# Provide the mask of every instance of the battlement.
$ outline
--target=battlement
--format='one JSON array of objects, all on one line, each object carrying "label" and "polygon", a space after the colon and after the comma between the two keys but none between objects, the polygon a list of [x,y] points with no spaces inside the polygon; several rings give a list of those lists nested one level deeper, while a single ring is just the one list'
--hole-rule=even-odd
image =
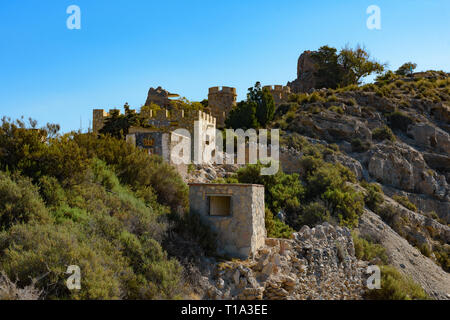
[{"label": "battlement", "polygon": [[209,88],[209,94],[214,94],[219,93],[228,94],[237,95],[236,90],[236,88],[224,86],[221,87],[217,86],[215,87],[213,87]]},{"label": "battlement", "polygon": [[231,110],[236,104],[237,95],[236,88],[223,86],[222,88],[218,86],[209,88],[208,100],[208,104],[212,114],[217,120],[217,125],[223,128],[226,117]]},{"label": "battlement", "polygon": [[263,89],[269,89],[274,98],[274,101],[276,105],[278,105],[287,102],[291,93],[290,88],[291,87],[279,85],[268,85],[263,87]]},{"label": "battlement", "polygon": [[268,85],[263,87],[264,88],[266,88],[270,90],[271,91],[279,92],[290,93],[290,87],[281,85]]},{"label": "battlement", "polygon": [[[177,126],[189,128],[194,125],[194,121],[202,121],[205,125],[216,126],[216,118],[211,115],[199,110],[170,110],[163,108],[165,109],[151,110],[143,110],[141,115],[148,119],[150,124],[158,128],[176,127]],[[117,109],[110,109],[108,113],[101,109],[93,109],[93,132],[98,133],[104,125],[105,120],[115,111],[121,113],[121,111]],[[133,113],[136,113],[136,110],[129,110]]]},{"label": "battlement", "polygon": [[208,123],[215,124],[216,119],[213,116],[202,111],[192,110],[181,110],[177,109],[173,110],[163,109],[157,110],[151,110],[145,111],[144,116],[149,119],[162,120],[183,120],[181,119],[187,120],[198,121],[200,120],[205,121]]}]

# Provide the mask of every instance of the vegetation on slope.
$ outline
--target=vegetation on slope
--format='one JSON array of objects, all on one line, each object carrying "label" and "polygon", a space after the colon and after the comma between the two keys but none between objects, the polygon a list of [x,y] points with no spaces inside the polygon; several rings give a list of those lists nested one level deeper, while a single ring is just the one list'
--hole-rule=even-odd
[{"label": "vegetation on slope", "polygon": [[[149,157],[146,153],[110,136],[95,137],[91,134],[72,133],[60,136],[49,126],[43,129],[28,128],[23,121],[12,122],[4,118],[0,130],[0,228],[0,270],[5,271],[5,276],[22,288],[34,283],[42,298],[53,299],[137,299],[176,298],[182,291],[181,266],[177,260],[168,257],[161,244],[166,237],[170,219],[176,210],[185,208],[187,201],[187,188],[173,168],[157,157]],[[77,265],[82,269],[81,290],[68,291],[65,280],[70,276],[65,273],[69,265]]]}]

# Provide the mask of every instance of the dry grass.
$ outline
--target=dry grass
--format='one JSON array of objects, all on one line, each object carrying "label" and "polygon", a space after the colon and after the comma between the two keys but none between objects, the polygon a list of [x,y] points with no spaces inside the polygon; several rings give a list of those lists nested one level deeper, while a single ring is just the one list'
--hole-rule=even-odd
[{"label": "dry grass", "polygon": [[35,287],[37,280],[35,279],[32,280],[31,284],[23,288],[19,288],[15,282],[12,282],[4,272],[0,272],[0,300],[38,300],[43,292]]}]

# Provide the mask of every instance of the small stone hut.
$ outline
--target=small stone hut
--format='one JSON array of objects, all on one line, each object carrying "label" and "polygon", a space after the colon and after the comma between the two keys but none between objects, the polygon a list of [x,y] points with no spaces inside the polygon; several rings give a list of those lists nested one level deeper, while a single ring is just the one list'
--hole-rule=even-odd
[{"label": "small stone hut", "polygon": [[190,214],[199,214],[203,221],[211,226],[212,230],[218,234],[218,253],[228,255],[232,257],[245,259],[256,253],[258,249],[264,246],[266,237],[265,220],[264,186],[252,184],[217,184],[189,183]]}]

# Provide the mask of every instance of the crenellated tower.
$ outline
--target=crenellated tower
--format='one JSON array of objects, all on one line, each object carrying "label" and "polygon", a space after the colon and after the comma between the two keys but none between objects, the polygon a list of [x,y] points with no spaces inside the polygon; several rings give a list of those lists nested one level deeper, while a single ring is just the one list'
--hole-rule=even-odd
[{"label": "crenellated tower", "polygon": [[209,88],[208,99],[208,104],[211,111],[212,116],[216,118],[218,127],[224,127],[226,117],[231,110],[236,104],[237,99],[236,88],[223,86],[225,87],[213,87]]}]

